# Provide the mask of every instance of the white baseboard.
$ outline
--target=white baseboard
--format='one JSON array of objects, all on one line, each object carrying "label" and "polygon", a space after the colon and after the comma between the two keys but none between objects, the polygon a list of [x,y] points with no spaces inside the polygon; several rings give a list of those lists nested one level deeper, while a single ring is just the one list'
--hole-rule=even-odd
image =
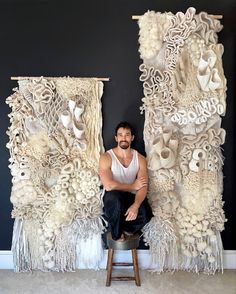
[{"label": "white baseboard", "polygon": [[224,250],[223,253],[223,259],[224,269],[236,269],[236,250]]},{"label": "white baseboard", "polygon": [[[224,250],[223,255],[224,265],[224,269],[236,269],[236,250]],[[11,251],[0,251],[0,269],[12,269],[14,268],[13,263],[13,256]],[[150,268],[151,260],[149,250],[138,250],[138,254],[139,266],[142,269],[146,269]],[[114,259],[118,262],[124,261],[129,262],[131,262],[131,251],[117,250],[115,254]],[[100,264],[100,268],[104,269],[106,266],[107,254],[107,250],[105,250],[104,255],[104,257]]]}]

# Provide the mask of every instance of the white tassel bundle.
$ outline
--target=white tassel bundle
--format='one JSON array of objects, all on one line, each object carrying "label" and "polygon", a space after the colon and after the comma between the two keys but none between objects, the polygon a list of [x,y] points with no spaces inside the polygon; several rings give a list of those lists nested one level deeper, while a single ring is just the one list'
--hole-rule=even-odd
[{"label": "white tassel bundle", "polygon": [[154,271],[161,272],[165,270],[173,270],[178,269],[178,254],[177,239],[173,228],[170,222],[161,220],[157,217],[153,217],[149,223],[142,229],[145,242],[150,246],[150,250],[152,258],[152,264],[151,268],[154,268]]},{"label": "white tassel bundle", "polygon": [[32,269],[31,255],[30,252],[29,243],[26,237],[24,229],[24,220],[18,219],[16,219],[14,223],[13,234],[12,244],[12,248],[11,249],[13,253],[13,257],[14,267],[15,272],[20,272],[31,271]]}]

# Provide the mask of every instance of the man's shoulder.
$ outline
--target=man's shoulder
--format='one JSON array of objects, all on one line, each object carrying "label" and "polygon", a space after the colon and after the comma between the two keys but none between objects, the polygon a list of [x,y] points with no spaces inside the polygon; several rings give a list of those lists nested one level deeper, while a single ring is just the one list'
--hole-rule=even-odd
[{"label": "man's shoulder", "polygon": [[111,167],[111,158],[108,152],[104,152],[104,153],[100,155],[99,166],[100,169],[106,169]]},{"label": "man's shoulder", "polygon": [[135,149],[132,149],[137,152],[139,159],[144,160],[146,161],[146,157],[144,156]]},{"label": "man's shoulder", "polygon": [[142,155],[142,154],[137,151],[139,163],[143,165],[146,165],[147,164],[146,157]]},{"label": "man's shoulder", "polygon": [[100,159],[105,159],[110,158],[110,155],[108,151],[110,150],[108,150],[100,155]]}]

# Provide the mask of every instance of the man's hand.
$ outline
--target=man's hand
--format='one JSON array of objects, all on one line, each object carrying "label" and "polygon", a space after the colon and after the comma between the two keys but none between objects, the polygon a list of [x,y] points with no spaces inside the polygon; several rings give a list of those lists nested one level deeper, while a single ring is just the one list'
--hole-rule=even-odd
[{"label": "man's hand", "polygon": [[147,178],[145,177],[139,177],[141,178],[137,178],[133,184],[134,190],[139,190],[143,187],[147,186],[148,182]]},{"label": "man's hand", "polygon": [[126,218],[125,220],[127,221],[131,221],[136,219],[138,214],[139,206],[135,203],[131,205],[128,209],[125,214]]}]

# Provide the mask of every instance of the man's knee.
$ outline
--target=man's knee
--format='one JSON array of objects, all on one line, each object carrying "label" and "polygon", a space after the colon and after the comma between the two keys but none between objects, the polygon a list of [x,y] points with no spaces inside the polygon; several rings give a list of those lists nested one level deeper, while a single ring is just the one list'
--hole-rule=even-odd
[{"label": "man's knee", "polygon": [[139,214],[143,221],[145,223],[149,222],[153,215],[152,212],[151,208],[148,202],[146,201],[144,201],[141,205],[139,209]]},{"label": "man's knee", "polygon": [[113,205],[118,206],[116,205],[120,206],[122,203],[122,192],[115,190],[111,191],[106,191],[104,196],[103,199],[104,205]]}]

